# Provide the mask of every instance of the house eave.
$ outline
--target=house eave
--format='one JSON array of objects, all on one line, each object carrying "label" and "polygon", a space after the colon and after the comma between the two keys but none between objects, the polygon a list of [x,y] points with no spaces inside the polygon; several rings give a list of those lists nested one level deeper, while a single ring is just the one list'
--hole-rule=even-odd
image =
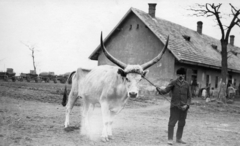
[{"label": "house eave", "polygon": [[[193,62],[185,60],[177,60],[181,63],[188,64],[199,66],[210,68],[215,69],[221,70],[221,67],[219,66],[212,65],[206,64],[195,62]],[[228,68],[228,71],[236,73],[240,73],[240,71],[235,69]]]}]

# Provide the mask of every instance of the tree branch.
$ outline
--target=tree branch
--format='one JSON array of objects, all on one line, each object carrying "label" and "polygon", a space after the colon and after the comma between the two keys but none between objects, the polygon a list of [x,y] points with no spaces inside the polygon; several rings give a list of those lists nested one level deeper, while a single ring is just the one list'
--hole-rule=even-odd
[{"label": "tree branch", "polygon": [[226,34],[226,38],[224,39],[228,39],[229,36],[232,29],[235,25],[238,25],[239,26],[240,21],[238,17],[240,13],[240,9],[238,10],[230,3],[229,5],[231,6],[231,10],[233,17],[232,21],[230,22],[229,27]]},{"label": "tree branch", "polygon": [[225,33],[223,25],[220,19],[223,17],[221,16],[220,15],[220,11],[219,11],[222,4],[221,3],[217,5],[208,3],[204,4],[206,5],[197,4],[197,7],[199,8],[189,8],[191,9],[188,9],[192,11],[196,13],[192,15],[197,16],[204,16],[208,17],[215,16],[216,20],[217,20],[217,24],[219,25],[221,31],[222,37],[222,39],[224,39]]},{"label": "tree branch", "polygon": [[222,37],[222,39],[224,39],[225,33],[224,34],[224,29],[221,21],[220,18],[219,14],[220,14],[219,10],[222,4],[221,3],[216,6],[215,7],[214,2],[211,6],[214,11],[214,14],[219,25],[221,31]]}]

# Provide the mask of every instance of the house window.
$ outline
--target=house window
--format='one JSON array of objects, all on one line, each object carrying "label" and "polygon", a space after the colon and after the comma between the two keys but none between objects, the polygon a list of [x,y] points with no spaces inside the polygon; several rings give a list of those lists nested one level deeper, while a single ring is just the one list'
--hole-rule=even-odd
[{"label": "house window", "polygon": [[129,30],[133,29],[132,28],[132,25],[130,23],[130,27]]},{"label": "house window", "polygon": [[186,41],[190,41],[191,37],[187,35],[182,35],[183,37]]},{"label": "house window", "polygon": [[197,70],[193,69],[193,74],[196,74],[197,76]]},{"label": "house window", "polygon": [[196,69],[192,69],[192,75],[191,82],[193,85],[197,85],[197,70]]},{"label": "house window", "polygon": [[218,88],[218,76],[216,76],[215,81],[215,88]]},{"label": "house window", "polygon": [[233,80],[233,84],[236,88],[236,83],[237,81],[235,77]]},{"label": "house window", "polygon": [[208,85],[210,80],[210,76],[208,75],[206,75],[206,88]]},{"label": "house window", "polygon": [[229,74],[228,79],[227,87],[229,87],[230,84],[232,84],[233,78],[231,74],[230,76]]},{"label": "house window", "polygon": [[213,45],[211,45],[213,49],[217,50],[217,45],[211,44]]},{"label": "house window", "polygon": [[139,24],[137,24],[137,28],[135,29],[139,29]]},{"label": "house window", "polygon": [[237,52],[233,51],[230,51],[236,56],[239,54]]},{"label": "house window", "polygon": [[193,86],[197,86],[198,85],[197,82],[197,75],[192,75],[191,82],[192,87]]}]

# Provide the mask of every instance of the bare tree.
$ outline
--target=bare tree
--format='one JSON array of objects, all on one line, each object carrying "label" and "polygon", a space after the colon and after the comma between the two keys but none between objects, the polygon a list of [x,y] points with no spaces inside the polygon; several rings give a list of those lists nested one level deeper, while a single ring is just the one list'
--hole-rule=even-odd
[{"label": "bare tree", "polygon": [[[226,85],[228,73],[228,47],[228,42],[230,34],[232,29],[236,26],[240,27],[240,16],[239,18],[240,13],[240,9],[238,9],[235,7],[230,3],[229,3],[231,10],[230,14],[227,15],[231,18],[231,23],[230,21],[229,25],[224,25],[222,19],[225,14],[221,13],[220,9],[222,5],[221,3],[217,4],[213,4],[207,3],[203,5],[197,3],[195,7],[193,7],[189,9],[195,13],[193,15],[198,17],[202,16],[209,17],[214,17],[218,26],[219,26],[221,32],[221,36],[220,43],[221,41],[221,46],[222,52],[221,50],[222,61],[221,63],[222,67],[221,69],[222,83]],[[226,90],[227,89],[223,90],[222,88],[222,92],[225,92]]]},{"label": "bare tree", "polygon": [[33,61],[34,72],[37,74],[37,67],[36,69],[37,65],[36,67],[35,56],[35,52],[37,51],[34,46],[34,45],[31,46],[26,44],[22,42],[22,44],[24,44],[31,52],[32,61]]}]

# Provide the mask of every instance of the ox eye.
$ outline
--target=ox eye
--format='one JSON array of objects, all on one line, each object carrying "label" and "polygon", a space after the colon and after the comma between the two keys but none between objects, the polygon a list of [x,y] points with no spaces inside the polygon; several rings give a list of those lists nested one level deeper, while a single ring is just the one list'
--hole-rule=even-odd
[{"label": "ox eye", "polygon": [[127,77],[126,80],[127,82],[131,82],[130,81]]}]

